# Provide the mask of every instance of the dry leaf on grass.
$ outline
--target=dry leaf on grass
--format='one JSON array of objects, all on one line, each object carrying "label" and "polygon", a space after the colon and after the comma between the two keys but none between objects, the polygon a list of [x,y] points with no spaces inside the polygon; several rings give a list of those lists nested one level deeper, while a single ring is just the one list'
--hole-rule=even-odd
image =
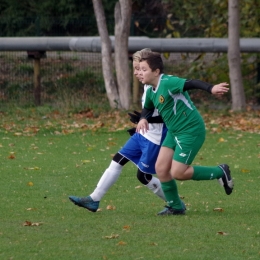
[{"label": "dry leaf on grass", "polygon": [[105,208],[108,210],[115,210],[116,208],[116,207],[112,205],[109,205]]},{"label": "dry leaf on grass", "polygon": [[110,236],[106,236],[102,238],[109,239],[114,239],[119,237],[119,235],[117,234],[111,234]]},{"label": "dry leaf on grass", "polygon": [[127,243],[123,241],[119,241],[117,245],[126,245]]},{"label": "dry leaf on grass", "polygon": [[37,222],[25,221],[23,224],[23,226],[39,226],[43,224],[42,222]]},{"label": "dry leaf on grass", "polygon": [[222,231],[218,231],[217,234],[222,235],[228,235],[228,233]]},{"label": "dry leaf on grass", "polygon": [[123,225],[123,230],[129,231],[130,230],[130,226],[129,225],[125,225],[124,227]]},{"label": "dry leaf on grass", "polygon": [[16,158],[14,154],[13,153],[9,155],[8,158],[9,159],[15,159]]},{"label": "dry leaf on grass", "polygon": [[214,208],[213,211],[223,212],[224,210],[225,209],[219,208]]}]

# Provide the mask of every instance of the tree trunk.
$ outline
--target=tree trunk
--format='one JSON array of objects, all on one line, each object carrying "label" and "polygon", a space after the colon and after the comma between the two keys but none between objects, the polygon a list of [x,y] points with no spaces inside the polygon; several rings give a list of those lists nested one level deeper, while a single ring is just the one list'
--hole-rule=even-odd
[{"label": "tree trunk", "polygon": [[120,0],[116,3],[114,17],[115,15],[115,64],[117,80],[119,95],[121,104],[124,109],[129,109],[131,102],[131,91],[129,63],[128,46],[128,41],[130,30],[132,0]]},{"label": "tree trunk", "polygon": [[113,76],[113,62],[112,57],[111,42],[108,33],[105,16],[103,5],[101,0],[92,0],[95,14],[99,33],[101,41],[101,45],[102,49],[101,51],[102,57],[102,68],[106,91],[109,101],[111,109],[112,108],[121,108],[121,105],[115,80]]},{"label": "tree trunk", "polygon": [[240,49],[240,37],[239,32],[240,28],[239,17],[239,0],[228,0],[228,13],[229,17],[228,22],[228,54],[229,74],[231,86],[232,104],[232,111],[239,111],[244,110],[246,106],[245,97],[242,80],[241,68]]}]

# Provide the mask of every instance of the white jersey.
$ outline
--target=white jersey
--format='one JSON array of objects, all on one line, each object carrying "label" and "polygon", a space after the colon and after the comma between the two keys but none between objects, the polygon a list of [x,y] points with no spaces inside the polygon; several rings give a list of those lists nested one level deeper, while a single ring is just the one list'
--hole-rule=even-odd
[{"label": "white jersey", "polygon": [[[154,143],[160,146],[162,137],[163,131],[164,129],[165,131],[165,127],[164,123],[149,123],[149,130],[145,133],[144,134],[141,130],[140,134],[153,143]],[[146,90],[152,86],[146,85],[144,85],[144,92],[142,98],[142,109],[144,106],[145,99],[146,97]],[[156,108],[153,113],[152,117],[159,116],[158,110]]]}]

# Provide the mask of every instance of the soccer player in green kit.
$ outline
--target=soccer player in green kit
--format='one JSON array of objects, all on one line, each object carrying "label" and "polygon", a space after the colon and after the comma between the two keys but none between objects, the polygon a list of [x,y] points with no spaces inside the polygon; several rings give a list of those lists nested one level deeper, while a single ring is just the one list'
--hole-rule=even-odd
[{"label": "soccer player in green kit", "polygon": [[226,163],[216,166],[192,166],[190,165],[204,142],[206,133],[203,119],[189,97],[187,90],[194,89],[201,89],[209,92],[215,95],[222,95],[228,91],[228,83],[221,83],[216,85],[212,85],[198,80],[189,80],[169,75],[163,74],[163,62],[159,53],[152,52],[148,53],[143,53],[140,62],[140,77],[142,83],[153,86],[147,92],[143,110],[141,114],[141,119],[138,124],[136,130],[138,132],[145,132],[149,129],[147,119],[151,114],[155,107],[159,112],[168,129],[166,137],[161,147],[156,163],[156,173],[161,182],[161,185],[167,201],[167,206],[157,215],[181,215],[185,214],[185,209],[179,197],[176,180],[210,180],[217,179],[224,188],[227,195],[231,194],[234,186],[229,167]]}]

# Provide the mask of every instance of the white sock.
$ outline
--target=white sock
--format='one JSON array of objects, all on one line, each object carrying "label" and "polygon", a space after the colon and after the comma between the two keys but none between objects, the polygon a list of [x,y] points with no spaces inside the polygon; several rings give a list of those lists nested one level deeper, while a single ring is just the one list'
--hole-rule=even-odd
[{"label": "white sock", "polygon": [[100,201],[101,199],[109,189],[117,180],[119,176],[121,173],[123,166],[119,164],[112,160],[110,165],[103,174],[98,183],[96,188],[95,189],[91,195],[90,193],[91,198],[95,201]]},{"label": "white sock", "polygon": [[151,191],[159,197],[165,201],[166,201],[166,200],[165,196],[161,187],[161,184],[158,178],[154,177],[153,177],[150,182],[146,185]]}]

